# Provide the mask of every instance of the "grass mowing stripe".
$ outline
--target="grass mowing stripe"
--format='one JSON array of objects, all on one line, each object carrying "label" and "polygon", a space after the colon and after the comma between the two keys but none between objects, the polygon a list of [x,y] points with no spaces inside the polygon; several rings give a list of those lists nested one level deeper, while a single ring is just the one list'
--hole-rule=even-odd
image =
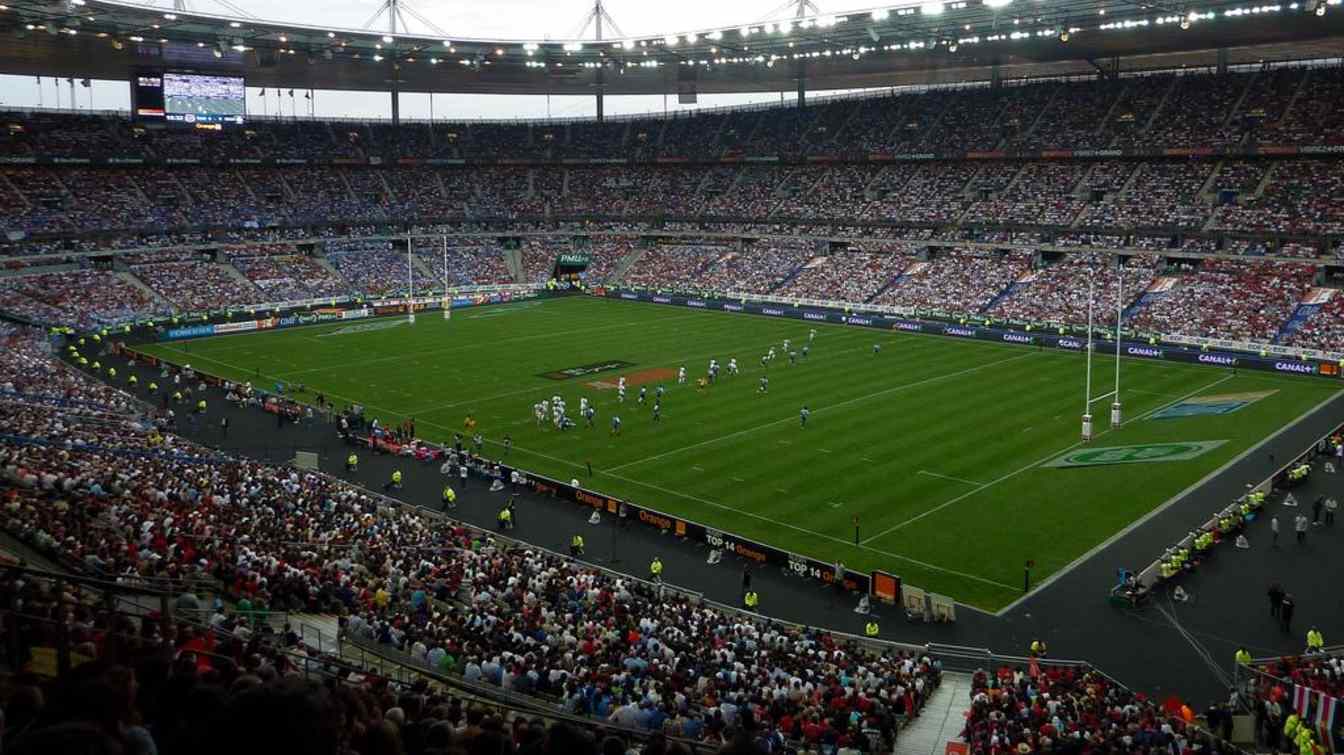
[{"label": "grass mowing stripe", "polygon": [[[965,480],[990,481],[1075,439],[1085,356],[1064,351],[818,323],[810,358],[791,368],[775,359],[768,397],[756,393],[761,345],[789,339],[802,347],[811,322],[573,298],[503,318],[424,318],[415,325],[326,338],[312,337],[348,323],[178,345],[181,349],[147,346],[170,361],[186,360],[234,380],[342,361],[305,379],[311,392],[363,404],[380,420],[415,413],[427,441],[447,441],[470,409],[487,440],[514,439],[513,463],[559,480],[579,476],[590,487],[748,538],[827,561],[842,559],[853,568],[898,570],[906,582],[992,610],[1019,598],[1021,559],[1035,559],[1041,580],[1322,399],[1325,380],[1245,373],[1206,394],[1275,388],[1277,393],[1230,416],[1128,422],[1112,436],[1120,444],[1228,439],[1223,449],[1196,460],[1142,468],[1099,467],[1062,474],[1027,471],[867,546],[853,546],[851,516],[860,515],[864,534],[882,531],[969,490],[968,484],[919,474],[920,470]],[[701,392],[667,381],[662,423],[652,423],[648,405],[617,404],[613,391],[592,391],[583,380],[551,381],[538,375],[568,366],[617,360],[633,363],[627,374],[676,361],[688,351],[737,357],[745,371]],[[1125,359],[1123,401],[1134,416],[1224,375],[1205,366]],[[561,432],[532,423],[528,391],[594,402],[602,425],[613,411],[626,420],[622,437],[613,439],[602,427]],[[815,414],[804,430],[792,424],[802,403],[818,410],[911,382],[1034,351],[1039,356]],[[588,479],[585,467],[612,468],[778,420],[777,426]],[[1093,377],[1094,396],[1112,388],[1104,370]],[[512,344],[509,338],[564,330],[566,334]],[[474,350],[437,357],[443,347],[467,344]],[[873,342],[884,345],[880,356],[863,354]],[[687,363],[688,370],[702,375],[706,365]]]},{"label": "grass mowing stripe", "polygon": [[[952,499],[936,506],[910,519],[900,523],[862,541],[866,544],[892,533],[974,495],[986,489],[1070,451],[1083,446],[1084,442],[1077,442],[1064,449],[1055,452],[1037,461],[1019,468]],[[1235,375],[1227,375],[1174,400],[1148,411],[1130,422],[1137,422],[1169,406],[1173,405],[1232,379]],[[1105,435],[1116,428],[1112,427],[1094,434],[1094,439]]]},{"label": "grass mowing stripe", "polygon": [[[553,339],[573,335],[573,329],[560,332],[535,334],[507,339],[498,339],[487,342],[468,345],[455,345],[451,347],[414,352],[415,356],[440,355],[526,341]],[[316,367],[300,370],[277,373],[278,377],[284,378],[324,371],[329,369],[349,367],[348,361],[343,363]],[[407,359],[409,354],[404,353],[379,358],[365,359],[358,362],[362,366]],[[586,333],[647,325],[640,322],[614,324],[587,329]],[[691,319],[698,315],[692,314],[667,319],[674,320]]]},{"label": "grass mowing stripe", "polygon": [[[984,364],[957,372],[943,374],[911,383],[907,383],[843,401],[839,403],[821,407],[812,411],[813,415],[840,408],[860,402],[942,380],[967,374],[989,367],[1026,358],[1032,354],[1024,354]],[[795,415],[774,421],[672,450],[642,459],[608,468],[603,471],[608,472],[657,460],[665,457],[751,433],[786,422],[799,421]]]}]

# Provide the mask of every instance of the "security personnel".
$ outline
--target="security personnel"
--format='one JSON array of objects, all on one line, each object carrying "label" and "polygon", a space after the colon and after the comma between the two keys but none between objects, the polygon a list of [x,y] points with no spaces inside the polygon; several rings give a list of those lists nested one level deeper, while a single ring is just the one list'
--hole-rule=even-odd
[{"label": "security personnel", "polygon": [[1300,719],[1295,711],[1289,715],[1285,721],[1283,731],[1284,738],[1290,742],[1295,741],[1300,727]]},{"label": "security personnel", "polygon": [[107,371],[108,379],[115,380],[117,373],[115,367],[109,367]]},{"label": "security personnel", "polygon": [[570,551],[571,556],[578,557],[584,555],[584,539],[581,534],[576,534],[571,538]]},{"label": "security personnel", "polygon": [[183,394],[179,391],[174,391],[172,398],[175,403],[181,403],[183,400]]},{"label": "security personnel", "polygon": [[759,604],[759,598],[757,593],[753,590],[748,590],[744,595],[743,599],[745,608],[751,611],[756,611]]},{"label": "security personnel", "polygon": [[138,377],[134,374],[128,375],[128,383],[130,387],[134,388],[138,386]]},{"label": "security personnel", "polygon": [[1323,635],[1316,627],[1312,626],[1307,633],[1307,653],[1318,653],[1323,651],[1324,644]]},{"label": "security personnel", "polygon": [[95,360],[92,365],[92,371],[97,372],[101,370],[101,364],[99,360]]},{"label": "security personnel", "polygon": [[448,485],[445,485],[441,495],[444,510],[452,509],[456,509],[456,494],[452,487]]},{"label": "security personnel", "polygon": [[159,388],[157,382],[151,381],[148,387],[149,392],[152,394],[156,394]]},{"label": "security personnel", "polygon": [[345,466],[346,472],[353,473],[357,471],[358,458],[356,454],[352,452],[348,456],[346,460]]},{"label": "security personnel", "polygon": [[659,557],[655,556],[650,564],[649,569],[650,580],[657,582],[661,581],[661,576],[663,569],[663,565]]},{"label": "security personnel", "polygon": [[1029,644],[1029,655],[1032,657],[1037,657],[1044,656],[1048,650],[1046,643],[1043,640],[1035,639]]},{"label": "security personnel", "polygon": [[1296,739],[1299,755],[1316,755],[1315,741],[1312,727],[1307,725],[1303,725],[1299,727]]},{"label": "security personnel", "polygon": [[205,399],[202,399],[197,402],[196,408],[198,413],[202,414],[206,413],[207,409],[207,403]]},{"label": "security personnel", "polygon": [[865,636],[872,638],[877,637],[879,633],[879,627],[878,622],[874,620],[870,620],[865,627]]},{"label": "security personnel", "polygon": [[1235,654],[1235,661],[1238,666],[1248,666],[1252,663],[1252,658],[1249,652],[1243,647],[1239,647]]},{"label": "security personnel", "polygon": [[384,487],[384,493],[394,488],[400,489],[402,485],[402,474],[400,470],[394,470],[388,483]]},{"label": "security personnel", "polygon": [[512,511],[506,506],[499,511],[497,517],[497,521],[500,531],[511,529],[513,525],[512,520]]}]

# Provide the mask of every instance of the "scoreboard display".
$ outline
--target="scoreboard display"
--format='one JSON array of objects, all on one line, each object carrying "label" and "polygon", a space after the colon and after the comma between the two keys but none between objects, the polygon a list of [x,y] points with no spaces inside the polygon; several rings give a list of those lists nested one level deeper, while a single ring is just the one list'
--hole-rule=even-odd
[{"label": "scoreboard display", "polygon": [[243,77],[200,74],[177,71],[142,71],[137,73],[132,81],[132,104],[136,118],[151,121],[163,121],[188,125],[240,125],[244,124],[246,87]]}]

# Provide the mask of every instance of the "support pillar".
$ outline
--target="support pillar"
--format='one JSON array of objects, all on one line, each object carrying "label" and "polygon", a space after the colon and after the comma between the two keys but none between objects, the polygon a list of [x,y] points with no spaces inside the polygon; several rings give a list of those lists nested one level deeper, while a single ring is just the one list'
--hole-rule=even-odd
[{"label": "support pillar", "polygon": [[1218,74],[1226,74],[1228,70],[1228,52],[1226,48],[1219,48],[1216,52],[1216,69]]},{"label": "support pillar", "polygon": [[998,64],[991,65],[991,88],[997,90],[1002,86],[1001,70]]},{"label": "support pillar", "polygon": [[797,106],[799,110],[804,110],[806,106],[806,87],[805,64],[801,59],[797,64],[795,72],[797,84]]},{"label": "support pillar", "polygon": [[599,67],[596,71],[595,103],[596,119],[599,123],[604,122],[604,100],[605,78],[605,68]]}]

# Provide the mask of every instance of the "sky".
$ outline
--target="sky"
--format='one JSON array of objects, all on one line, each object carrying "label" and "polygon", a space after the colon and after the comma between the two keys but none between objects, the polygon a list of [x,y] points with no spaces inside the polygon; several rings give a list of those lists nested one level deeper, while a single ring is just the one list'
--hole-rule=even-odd
[{"label": "sky", "polygon": [[[402,0],[451,36],[567,39],[576,34],[592,9],[591,0]],[[641,36],[733,26],[793,15],[783,0],[678,0],[669,3],[650,0],[605,0],[607,12],[626,36]],[[432,96],[406,93],[401,100],[401,117],[447,119],[570,118],[595,116],[594,97],[496,96],[438,94]],[[93,81],[88,89],[76,83],[73,94],[68,82],[30,77],[0,76],[0,108],[54,107],[103,110],[129,110],[129,87],[126,82]],[[258,0],[233,0],[234,4],[265,20],[362,29],[380,7],[380,0],[287,0],[283,3]],[[608,96],[605,105],[607,115],[660,113],[697,108],[781,101],[780,91],[747,94],[701,95],[696,106],[678,106],[676,96]],[[384,93],[318,91],[310,102],[312,115],[372,118],[390,118],[390,96]],[[248,87],[248,114],[309,115],[309,101],[298,95],[293,99]],[[208,13],[233,15],[213,0],[188,0],[190,8]],[[434,33],[406,13],[411,33]],[[824,12],[855,10],[858,5],[835,6],[816,0]],[[158,0],[154,4],[168,8],[172,0]],[[618,36],[611,30],[603,29],[606,37]]]}]

